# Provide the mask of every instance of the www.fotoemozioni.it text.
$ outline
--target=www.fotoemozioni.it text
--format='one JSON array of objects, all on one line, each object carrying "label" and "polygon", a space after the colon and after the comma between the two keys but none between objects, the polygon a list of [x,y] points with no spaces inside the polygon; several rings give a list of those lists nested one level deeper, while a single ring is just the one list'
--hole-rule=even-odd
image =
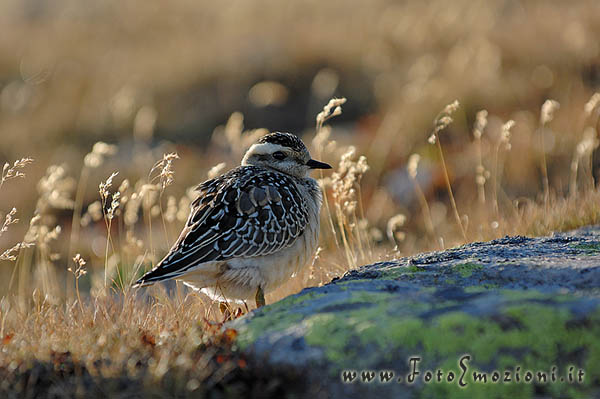
[{"label": "www.fotoemozioni.it text", "polygon": [[442,383],[455,384],[462,388],[466,387],[470,384],[511,384],[515,383],[536,384],[548,384],[561,383],[580,384],[584,382],[585,374],[584,370],[575,366],[568,366],[565,370],[551,364],[546,370],[533,370],[525,369],[518,365],[487,371],[476,369],[469,364],[472,358],[468,353],[458,358],[458,369],[449,369],[445,370],[441,368],[423,370],[419,367],[423,357],[413,356],[408,358],[409,372],[399,373],[393,370],[353,370],[347,369],[342,371],[340,377],[343,383],[361,383],[365,384],[374,383],[397,383],[410,385],[420,383],[430,384],[435,383]]}]

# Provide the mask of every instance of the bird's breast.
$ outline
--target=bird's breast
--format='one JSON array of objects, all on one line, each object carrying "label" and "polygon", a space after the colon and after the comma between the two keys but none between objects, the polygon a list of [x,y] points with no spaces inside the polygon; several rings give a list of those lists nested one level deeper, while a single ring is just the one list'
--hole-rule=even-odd
[{"label": "bird's breast", "polygon": [[313,182],[318,191],[316,191],[311,187],[302,186],[300,189],[304,191],[302,194],[306,200],[307,214],[307,223],[304,227],[303,234],[299,235],[292,245],[272,255],[273,259],[270,259],[272,266],[267,268],[263,268],[267,282],[267,286],[274,288],[280,285],[299,272],[311,261],[313,256],[317,249],[320,229],[320,211],[322,198],[316,182]]}]

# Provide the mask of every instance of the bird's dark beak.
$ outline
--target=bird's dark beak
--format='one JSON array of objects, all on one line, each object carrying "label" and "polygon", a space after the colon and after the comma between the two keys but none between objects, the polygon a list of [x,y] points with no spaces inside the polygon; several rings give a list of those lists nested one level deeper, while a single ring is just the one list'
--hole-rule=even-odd
[{"label": "bird's dark beak", "polygon": [[330,169],[332,168],[329,164],[314,160],[315,159],[311,159],[305,164],[308,166],[312,169]]}]

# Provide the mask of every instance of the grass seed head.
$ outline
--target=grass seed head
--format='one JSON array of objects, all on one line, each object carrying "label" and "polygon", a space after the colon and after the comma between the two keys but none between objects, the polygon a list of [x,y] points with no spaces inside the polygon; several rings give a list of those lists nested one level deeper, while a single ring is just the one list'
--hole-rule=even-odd
[{"label": "grass seed head", "polygon": [[487,120],[488,114],[487,110],[482,110],[477,112],[473,132],[473,134],[476,139],[480,139],[486,126],[487,126]]},{"label": "grass seed head", "polygon": [[110,187],[112,186],[113,180],[118,174],[120,172],[113,172],[105,182],[101,182],[99,185],[99,193],[104,203],[105,202],[106,202],[110,194]]},{"label": "grass seed head", "polygon": [[541,107],[540,120],[541,125],[543,126],[550,122],[554,119],[554,112],[560,108],[560,104],[555,100],[547,99]]},{"label": "grass seed head", "polygon": [[0,229],[0,236],[5,232],[7,231],[9,226],[13,224],[18,223],[19,219],[14,217],[17,213],[17,209],[13,207],[11,211],[5,216],[5,220],[1,228]]},{"label": "grass seed head", "polygon": [[2,178],[1,176],[0,186],[6,181],[11,179],[24,177],[26,175],[22,171],[25,167],[33,162],[32,158],[27,157],[15,161],[12,166],[8,162],[4,164],[2,172]]},{"label": "grass seed head", "polygon": [[445,106],[443,110],[437,115],[434,121],[434,129],[432,134],[427,141],[431,144],[436,144],[437,134],[450,125],[453,121],[452,114],[459,108],[460,104],[457,99],[451,103]]},{"label": "grass seed head", "polygon": [[22,248],[28,248],[34,246],[34,243],[30,243],[26,242],[23,241],[16,244],[12,247],[6,250],[0,254],[0,260],[5,261],[16,261],[17,258],[19,253]]},{"label": "grass seed head", "polygon": [[107,216],[109,220],[112,220],[114,217],[120,204],[120,200],[121,196],[119,190],[112,195],[111,203],[110,206],[107,211]]},{"label": "grass seed head", "polygon": [[412,179],[416,179],[417,175],[418,165],[421,159],[420,155],[415,153],[410,156],[408,160],[407,166],[407,170],[409,175]]},{"label": "grass seed head", "polygon": [[73,256],[73,262],[74,260],[76,266],[75,269],[69,267],[67,270],[72,273],[78,279],[82,276],[86,274],[87,274],[87,270],[85,268],[86,262],[82,256],[78,253],[74,258]]},{"label": "grass seed head", "polygon": [[511,148],[510,140],[511,134],[511,129],[514,127],[515,123],[513,120],[509,120],[504,124],[502,126],[500,139],[500,143],[504,146],[505,150],[509,151]]},{"label": "grass seed head", "polygon": [[[178,153],[170,153],[168,154],[164,154],[162,159],[156,163],[153,167],[150,172],[150,181],[153,182],[156,180],[159,180],[159,184],[161,191],[163,191],[174,182],[174,172],[172,166],[174,160],[179,159]],[[156,176],[152,177],[152,173],[159,172]]]},{"label": "grass seed head", "polygon": [[93,146],[91,152],[87,154],[84,158],[84,166],[91,168],[97,168],[101,166],[104,162],[105,158],[109,156],[115,155],[118,149],[117,145],[112,145],[102,142],[96,142]]},{"label": "grass seed head", "polygon": [[336,116],[341,115],[342,111],[341,106],[347,101],[346,98],[332,98],[323,108],[323,109],[316,117],[316,124],[317,126],[316,131],[318,132],[323,126],[326,121]]},{"label": "grass seed head", "polygon": [[76,184],[74,179],[67,175],[66,167],[62,165],[52,165],[47,170],[45,176],[40,179],[37,186],[40,195],[36,208],[39,213],[50,207],[58,209],[73,209],[74,203],[71,195],[75,188]]}]

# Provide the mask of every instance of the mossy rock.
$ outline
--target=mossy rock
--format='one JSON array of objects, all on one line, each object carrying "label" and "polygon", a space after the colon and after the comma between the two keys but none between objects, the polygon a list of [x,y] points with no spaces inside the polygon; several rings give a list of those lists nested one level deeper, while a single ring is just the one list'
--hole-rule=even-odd
[{"label": "mossy rock", "polygon": [[[361,397],[367,394],[392,394],[396,397],[551,397],[594,397],[600,395],[600,255],[590,253],[589,248],[600,243],[600,230],[590,228],[544,238],[512,237],[363,267],[322,287],[310,288],[252,313],[229,324],[239,332],[237,344],[244,351],[272,366],[293,367],[306,376],[307,397],[332,396]],[[420,372],[412,382],[407,380],[416,364]],[[512,381],[505,381],[508,372]]]}]

